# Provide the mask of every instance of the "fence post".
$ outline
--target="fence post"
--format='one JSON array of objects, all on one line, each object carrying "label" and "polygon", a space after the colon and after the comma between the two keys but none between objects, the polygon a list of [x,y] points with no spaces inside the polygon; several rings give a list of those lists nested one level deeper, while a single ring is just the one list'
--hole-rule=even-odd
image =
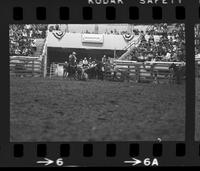
[{"label": "fence post", "polygon": [[157,85],[159,82],[158,78],[159,79],[158,77],[159,71],[155,69],[156,65],[155,63],[153,69],[154,77],[154,81]]},{"label": "fence post", "polygon": [[154,81],[154,64],[155,63],[151,64],[150,68],[151,67],[150,69],[151,79],[153,83]]},{"label": "fence post", "polygon": [[130,80],[130,65],[128,63],[128,67],[127,78],[128,83]]},{"label": "fence post", "polygon": [[40,77],[44,76],[43,75],[43,64],[42,66],[43,62],[43,58],[41,61],[38,61],[38,66],[40,69],[39,68],[40,72]]},{"label": "fence post", "polygon": [[195,77],[197,77],[198,79],[199,75],[199,70],[198,61],[196,61],[195,64]]},{"label": "fence post", "polygon": [[137,83],[140,82],[140,65],[135,64],[137,65],[135,65],[135,69],[136,73],[135,71],[136,78],[136,81]]},{"label": "fence post", "polygon": [[46,53],[43,57],[43,64],[42,62],[43,68],[43,77],[45,78],[47,75],[47,55]]},{"label": "fence post", "polygon": [[34,78],[34,60],[32,60],[32,75]]},{"label": "fence post", "polygon": [[139,65],[138,70],[139,75],[138,73],[139,78],[138,76],[138,82],[140,82],[140,78],[141,74],[140,76],[141,72],[140,73],[141,67],[140,69],[141,65]]},{"label": "fence post", "polygon": [[50,64],[50,77],[51,79],[52,68],[52,64]]}]

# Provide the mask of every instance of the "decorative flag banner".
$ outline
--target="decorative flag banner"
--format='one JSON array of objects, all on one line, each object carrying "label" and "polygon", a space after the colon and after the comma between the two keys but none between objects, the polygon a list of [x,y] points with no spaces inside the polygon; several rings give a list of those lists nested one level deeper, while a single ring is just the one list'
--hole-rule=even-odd
[{"label": "decorative flag banner", "polygon": [[54,32],[53,30],[53,35],[58,39],[60,40],[65,34],[66,33],[59,30],[55,30]]},{"label": "decorative flag banner", "polygon": [[127,41],[131,41],[134,37],[134,35],[130,34],[123,34],[124,39]]},{"label": "decorative flag banner", "polygon": [[[139,45],[139,44],[141,40],[141,34],[139,37],[131,42],[129,41],[128,45],[122,50],[126,50],[132,47],[132,46],[136,46]],[[133,35],[133,37],[134,37],[134,36]],[[132,39],[133,39],[133,38],[132,37]]]}]

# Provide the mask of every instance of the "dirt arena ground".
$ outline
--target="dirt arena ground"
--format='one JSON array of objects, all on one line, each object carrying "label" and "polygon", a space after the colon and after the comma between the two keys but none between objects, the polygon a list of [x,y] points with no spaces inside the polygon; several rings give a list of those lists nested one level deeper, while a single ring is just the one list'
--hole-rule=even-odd
[{"label": "dirt arena ground", "polygon": [[200,141],[200,79],[196,79],[196,127],[195,131],[196,129],[195,133],[196,137],[195,135],[195,140]]},{"label": "dirt arena ground", "polygon": [[10,140],[15,142],[24,141],[30,142],[55,141],[147,141],[157,141],[157,138],[161,138],[164,141],[181,141],[185,139],[185,85],[154,84],[148,83],[137,83],[117,82],[90,80],[86,82],[82,81],[73,81],[58,79],[28,78],[19,78],[11,77],[10,84]]}]

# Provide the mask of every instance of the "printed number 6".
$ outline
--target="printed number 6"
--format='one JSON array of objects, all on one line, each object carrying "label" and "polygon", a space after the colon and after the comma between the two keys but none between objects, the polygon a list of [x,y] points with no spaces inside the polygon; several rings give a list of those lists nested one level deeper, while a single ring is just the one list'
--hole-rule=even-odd
[{"label": "printed number 6", "polygon": [[62,158],[60,158],[56,160],[56,164],[59,166],[62,166],[64,163]]},{"label": "printed number 6", "polygon": [[146,166],[150,166],[151,162],[149,158],[146,158],[144,161],[144,165]]}]

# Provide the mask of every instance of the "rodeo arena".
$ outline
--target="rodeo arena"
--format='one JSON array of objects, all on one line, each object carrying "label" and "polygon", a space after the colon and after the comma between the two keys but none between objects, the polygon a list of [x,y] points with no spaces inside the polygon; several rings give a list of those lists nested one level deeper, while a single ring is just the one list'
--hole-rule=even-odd
[{"label": "rodeo arena", "polygon": [[185,130],[185,68],[186,64],[185,49],[185,28],[184,24],[164,24],[141,25],[137,24],[69,24],[14,24],[9,26],[10,82],[10,141],[147,141],[161,139],[165,141],[184,140]]}]

